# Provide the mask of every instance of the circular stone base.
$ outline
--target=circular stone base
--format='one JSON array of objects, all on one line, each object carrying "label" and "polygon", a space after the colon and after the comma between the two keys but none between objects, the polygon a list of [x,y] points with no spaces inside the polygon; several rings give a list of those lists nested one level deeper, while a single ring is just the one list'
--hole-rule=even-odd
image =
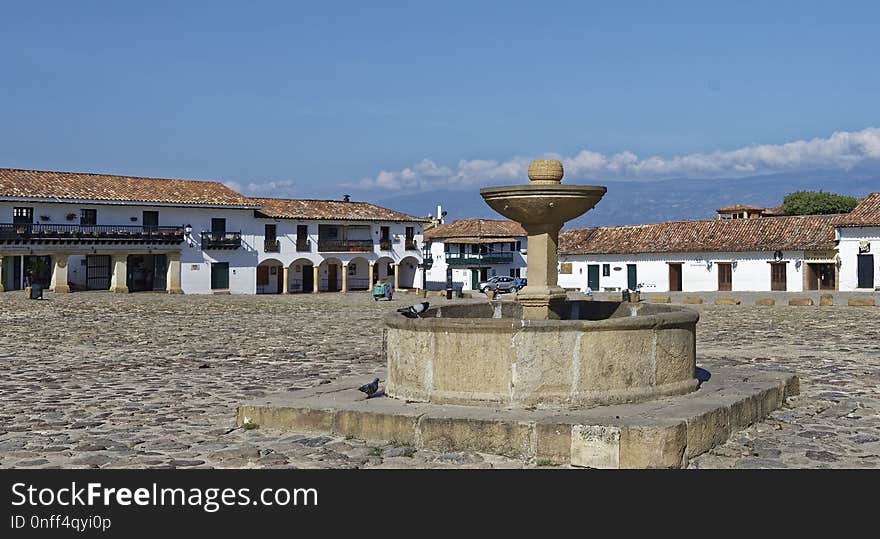
[{"label": "circular stone base", "polygon": [[396,313],[386,318],[385,346],[388,364],[387,395],[408,401],[437,403],[516,407],[578,408],[643,401],[666,396],[685,394],[699,387],[695,375],[695,328],[699,314],[689,309],[668,306],[611,302],[570,301],[563,305],[559,320],[521,320],[521,305],[514,303],[452,305],[431,309],[421,319],[410,319]]}]

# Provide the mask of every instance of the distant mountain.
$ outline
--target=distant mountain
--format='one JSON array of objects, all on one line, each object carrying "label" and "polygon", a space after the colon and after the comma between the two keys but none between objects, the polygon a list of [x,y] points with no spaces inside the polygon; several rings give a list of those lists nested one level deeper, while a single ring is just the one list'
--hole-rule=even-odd
[{"label": "distant mountain", "polygon": [[[868,172],[864,174],[851,173],[842,179],[840,171],[803,174],[779,174],[730,179],[681,179],[646,181],[569,182],[581,184],[600,184],[608,187],[608,192],[595,208],[583,216],[568,223],[565,228],[650,223],[674,220],[709,219],[716,213],[717,208],[738,203],[770,207],[780,205],[785,195],[797,190],[819,190],[852,196],[861,197],[880,190],[880,174]],[[476,189],[470,190],[441,190],[404,194],[384,194],[380,192],[358,193],[356,199],[365,200],[416,216],[435,214],[438,203],[448,212],[447,221],[464,218],[501,218],[486,205]]]}]

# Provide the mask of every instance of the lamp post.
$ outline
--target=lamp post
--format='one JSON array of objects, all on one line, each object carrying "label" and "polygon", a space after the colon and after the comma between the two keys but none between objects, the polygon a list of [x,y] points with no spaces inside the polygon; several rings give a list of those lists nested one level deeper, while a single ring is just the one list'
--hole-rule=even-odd
[{"label": "lamp post", "polygon": [[422,297],[426,297],[427,293],[426,282],[427,270],[431,268],[433,264],[433,260],[431,252],[431,240],[424,240],[422,247],[423,261],[421,265],[422,269]]}]

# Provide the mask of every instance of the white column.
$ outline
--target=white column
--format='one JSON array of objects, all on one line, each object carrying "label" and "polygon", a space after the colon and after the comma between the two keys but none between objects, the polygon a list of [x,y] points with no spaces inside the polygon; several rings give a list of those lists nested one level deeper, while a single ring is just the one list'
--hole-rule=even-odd
[{"label": "white column", "polygon": [[394,287],[395,293],[399,288],[399,284],[400,264],[395,262],[394,267]]},{"label": "white column", "polygon": [[113,272],[111,278],[110,291],[116,293],[128,293],[127,282],[127,254],[121,254],[117,255],[115,253],[112,257]]},{"label": "white column", "polygon": [[56,293],[69,293],[70,291],[68,280],[68,263],[69,255],[65,254],[59,254],[53,256],[54,265],[52,277],[50,285],[50,289]]},{"label": "white column", "polygon": [[166,287],[167,294],[182,294],[183,292],[180,285],[181,277],[180,253],[178,252],[167,253],[167,264]]},{"label": "white column", "polygon": [[289,267],[285,266],[283,269],[283,285],[282,294],[289,294]]}]

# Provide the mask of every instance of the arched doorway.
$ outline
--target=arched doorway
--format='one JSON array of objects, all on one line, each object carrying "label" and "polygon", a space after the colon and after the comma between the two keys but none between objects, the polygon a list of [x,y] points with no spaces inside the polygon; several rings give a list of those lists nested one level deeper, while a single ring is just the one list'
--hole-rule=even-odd
[{"label": "arched doorway", "polygon": [[367,290],[372,286],[369,282],[369,267],[370,263],[366,258],[358,257],[349,261],[347,265],[347,289],[352,291],[357,290]]},{"label": "arched doorway", "polygon": [[379,281],[389,282],[393,284],[394,280],[394,262],[392,258],[388,257],[380,257],[374,264],[373,278],[374,284]]},{"label": "arched doorway", "polygon": [[399,273],[398,280],[398,287],[402,289],[413,288],[419,288],[421,284],[421,280],[417,280],[419,260],[414,257],[409,256],[404,258],[399,262],[398,269]]},{"label": "arched doorway", "polygon": [[256,274],[256,294],[280,294],[283,290],[283,264],[279,261],[275,259],[268,259],[258,263]]},{"label": "arched doorway", "polygon": [[310,259],[304,258],[300,258],[292,261],[289,272],[289,293],[310,293],[314,291],[314,276],[313,263]]},{"label": "arched doorway", "polygon": [[336,258],[329,258],[321,262],[319,269],[319,291],[324,292],[336,292],[341,290],[342,280],[342,264],[340,260]]}]

